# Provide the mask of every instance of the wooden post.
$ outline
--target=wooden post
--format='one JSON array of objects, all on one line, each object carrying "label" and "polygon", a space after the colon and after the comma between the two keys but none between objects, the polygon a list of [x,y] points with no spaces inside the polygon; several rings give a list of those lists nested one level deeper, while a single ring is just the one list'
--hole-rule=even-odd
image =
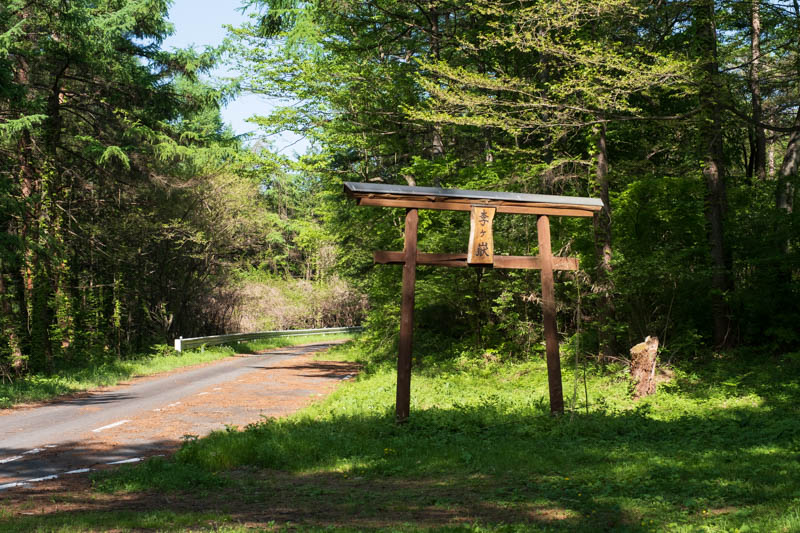
[{"label": "wooden post", "polygon": [[562,414],[564,410],[561,376],[559,348],[557,332],[553,269],[553,261],[551,245],[549,220],[547,214],[538,217],[537,228],[539,251],[541,262],[542,298],[543,317],[550,400],[551,414]]},{"label": "wooden post", "polygon": [[397,373],[396,408],[396,422],[401,423],[408,419],[410,410],[410,383],[411,377],[414,303],[418,224],[418,209],[407,209],[404,235],[405,243],[404,248],[402,286],[401,316]]}]

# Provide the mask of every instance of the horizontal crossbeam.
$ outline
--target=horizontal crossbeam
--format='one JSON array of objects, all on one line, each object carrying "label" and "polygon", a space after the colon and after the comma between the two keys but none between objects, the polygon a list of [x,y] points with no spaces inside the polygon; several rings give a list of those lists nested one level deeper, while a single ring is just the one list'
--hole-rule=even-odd
[{"label": "horizontal crossbeam", "polygon": [[[455,267],[465,267],[470,266],[467,262],[467,253],[450,254],[416,253],[416,265]],[[541,258],[533,256],[508,256],[494,255],[494,267],[504,269],[541,269]],[[374,263],[385,264],[404,264],[404,253],[391,251],[374,251]],[[553,270],[578,270],[578,259],[567,257],[552,257]]]}]

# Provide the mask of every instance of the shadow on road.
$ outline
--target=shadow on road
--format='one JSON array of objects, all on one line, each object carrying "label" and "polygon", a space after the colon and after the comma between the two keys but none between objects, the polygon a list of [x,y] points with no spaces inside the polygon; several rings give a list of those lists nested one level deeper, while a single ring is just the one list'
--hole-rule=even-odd
[{"label": "shadow on road", "polygon": [[145,443],[116,446],[103,443],[80,441],[72,441],[60,444],[56,447],[39,449],[7,448],[0,449],[0,460],[8,461],[0,464],[0,486],[14,484],[54,476],[62,477],[73,475],[68,473],[78,470],[105,468],[118,464],[140,460],[156,455],[166,455],[171,454],[180,447],[181,440],[159,440]]}]

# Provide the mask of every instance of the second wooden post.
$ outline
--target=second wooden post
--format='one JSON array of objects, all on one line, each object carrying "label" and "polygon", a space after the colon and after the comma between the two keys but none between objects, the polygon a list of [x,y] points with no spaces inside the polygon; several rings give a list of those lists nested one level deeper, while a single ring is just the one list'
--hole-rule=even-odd
[{"label": "second wooden post", "polygon": [[553,260],[551,247],[550,228],[548,216],[544,215],[538,217],[537,228],[539,255],[541,263],[542,299],[543,319],[550,400],[551,414],[562,414],[564,410],[557,327],[553,267]]}]

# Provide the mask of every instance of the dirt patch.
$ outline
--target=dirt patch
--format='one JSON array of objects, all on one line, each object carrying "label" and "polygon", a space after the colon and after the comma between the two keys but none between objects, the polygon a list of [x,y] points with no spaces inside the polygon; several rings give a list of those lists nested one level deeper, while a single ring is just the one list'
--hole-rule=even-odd
[{"label": "dirt patch", "polygon": [[360,367],[354,363],[331,361],[313,361],[313,353],[307,353],[276,365],[260,363],[254,365],[252,371],[232,381],[218,383],[192,395],[184,397],[180,401],[129,417],[130,423],[105,431],[92,439],[119,445],[128,445],[146,441],[171,441],[177,444],[188,436],[204,436],[212,431],[233,427],[240,428],[265,418],[285,416],[305,407],[327,395],[346,379],[350,379],[360,371]]}]

